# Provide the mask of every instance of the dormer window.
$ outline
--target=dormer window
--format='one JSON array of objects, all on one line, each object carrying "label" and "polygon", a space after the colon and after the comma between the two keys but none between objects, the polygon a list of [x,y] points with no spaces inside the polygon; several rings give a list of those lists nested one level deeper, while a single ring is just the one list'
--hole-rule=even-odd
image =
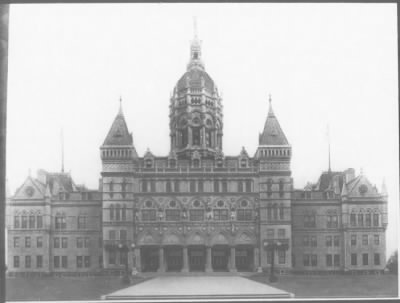
[{"label": "dormer window", "polygon": [[176,159],[170,159],[169,164],[170,168],[175,168],[176,166]]},{"label": "dormer window", "polygon": [[145,167],[147,168],[151,168],[153,164],[152,160],[150,159],[146,159],[145,162]]},{"label": "dormer window", "polygon": [[195,168],[199,168],[200,164],[200,160],[198,159],[194,159],[193,162],[193,167]]}]

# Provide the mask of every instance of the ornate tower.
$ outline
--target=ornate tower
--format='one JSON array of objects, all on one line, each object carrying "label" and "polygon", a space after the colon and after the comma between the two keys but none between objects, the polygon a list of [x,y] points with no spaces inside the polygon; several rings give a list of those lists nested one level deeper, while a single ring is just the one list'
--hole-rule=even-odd
[{"label": "ornate tower", "polygon": [[[130,246],[134,238],[134,229],[132,223],[134,220],[133,214],[134,204],[134,190],[139,186],[135,183],[134,172],[139,160],[133,141],[132,134],[129,132],[121,106],[119,110],[100,150],[102,163],[101,181],[102,201],[102,216],[103,224],[102,228],[104,244],[103,247],[103,264],[104,268],[113,268],[118,267],[114,259],[117,258],[115,249],[113,250],[117,245],[122,244]],[[132,251],[129,251],[128,256],[121,251],[118,258],[122,260],[132,261]]]},{"label": "ornate tower", "polygon": [[[292,182],[290,165],[291,155],[291,147],[272,109],[271,100],[271,96],[268,101],[270,102],[268,115],[265,124],[263,132],[259,135],[259,145],[255,157],[259,164],[260,201],[260,244],[262,245],[266,242],[274,242],[285,243],[289,248],[285,251],[275,252],[276,256],[275,260],[279,259],[278,266],[283,269],[287,269],[291,267],[291,208],[291,200]],[[269,266],[270,258],[263,252],[261,260],[261,266],[265,267]],[[261,247],[259,251],[264,251]]]},{"label": "ornate tower", "polygon": [[188,64],[186,73],[180,78],[175,87],[170,102],[170,126],[171,152],[176,154],[178,158],[191,158],[195,152],[205,158],[213,158],[217,153],[222,151],[222,138],[223,134],[222,109],[221,99],[216,86],[214,82],[205,70],[201,55],[201,42],[197,36],[196,27],[194,37],[191,43],[190,52],[190,60]]}]

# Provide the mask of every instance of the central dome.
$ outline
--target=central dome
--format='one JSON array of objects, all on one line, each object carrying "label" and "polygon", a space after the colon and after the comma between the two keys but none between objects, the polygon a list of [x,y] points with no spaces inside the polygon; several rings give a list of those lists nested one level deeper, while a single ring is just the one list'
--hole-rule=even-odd
[{"label": "central dome", "polygon": [[176,87],[178,93],[189,88],[198,88],[205,87],[206,89],[209,93],[213,93],[215,89],[215,85],[214,82],[207,72],[199,68],[193,68],[189,70],[178,80]]}]

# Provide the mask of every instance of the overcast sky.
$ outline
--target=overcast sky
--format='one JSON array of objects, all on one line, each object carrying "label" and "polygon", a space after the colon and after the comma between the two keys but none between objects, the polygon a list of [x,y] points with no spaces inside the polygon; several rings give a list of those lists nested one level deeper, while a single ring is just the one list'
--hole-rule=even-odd
[{"label": "overcast sky", "polygon": [[268,110],[268,93],[272,95],[273,108],[293,149],[292,172],[295,187],[303,187],[307,181],[316,182],[321,172],[328,169],[327,124],[330,129],[332,170],[343,170],[351,166],[359,173],[361,168],[370,181],[380,187],[385,177],[389,193],[389,221],[387,245],[390,253],[397,245],[399,189],[398,170],[398,117],[396,4],[125,4],[27,5],[11,5],[10,14],[7,173],[11,193],[23,182],[31,169],[33,177],[39,168],[51,171],[61,171],[61,127],[64,131],[66,171],[70,171],[76,182],[97,189],[101,168],[99,149],[118,111],[121,95],[124,113],[138,153],[142,156],[148,147],[155,155],[166,156],[169,151],[169,97],[177,81],[186,70],[193,31],[193,17],[196,16],[206,70],[215,81],[223,97],[224,129],[224,155],[238,155],[243,145],[250,155],[254,155]]}]

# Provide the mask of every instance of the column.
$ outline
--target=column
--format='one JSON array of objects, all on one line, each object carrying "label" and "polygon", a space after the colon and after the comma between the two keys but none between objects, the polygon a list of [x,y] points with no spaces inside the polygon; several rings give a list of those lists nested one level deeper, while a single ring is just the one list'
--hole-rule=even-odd
[{"label": "column", "polygon": [[254,247],[253,252],[253,256],[254,270],[261,271],[261,268],[259,262],[259,249],[258,247]]},{"label": "column", "polygon": [[193,143],[192,133],[192,129],[191,127],[187,127],[188,131],[188,146],[191,147]]},{"label": "column", "polygon": [[236,253],[235,248],[233,245],[230,249],[230,266],[229,271],[231,272],[235,272],[237,271],[236,266]]},{"label": "column", "polygon": [[188,256],[188,250],[187,246],[184,246],[183,249],[183,267],[182,272],[187,272],[189,271]]},{"label": "column", "polygon": [[134,254],[135,262],[134,266],[138,272],[141,272],[141,260],[140,247],[136,247],[134,250]]},{"label": "column", "polygon": [[211,272],[213,271],[212,266],[212,261],[211,246],[207,246],[206,249],[206,272]]},{"label": "column", "polygon": [[160,245],[159,252],[159,265],[158,272],[165,272],[164,257],[164,248],[161,246]]},{"label": "column", "polygon": [[201,144],[202,148],[206,148],[206,130],[204,126],[201,129]]}]

